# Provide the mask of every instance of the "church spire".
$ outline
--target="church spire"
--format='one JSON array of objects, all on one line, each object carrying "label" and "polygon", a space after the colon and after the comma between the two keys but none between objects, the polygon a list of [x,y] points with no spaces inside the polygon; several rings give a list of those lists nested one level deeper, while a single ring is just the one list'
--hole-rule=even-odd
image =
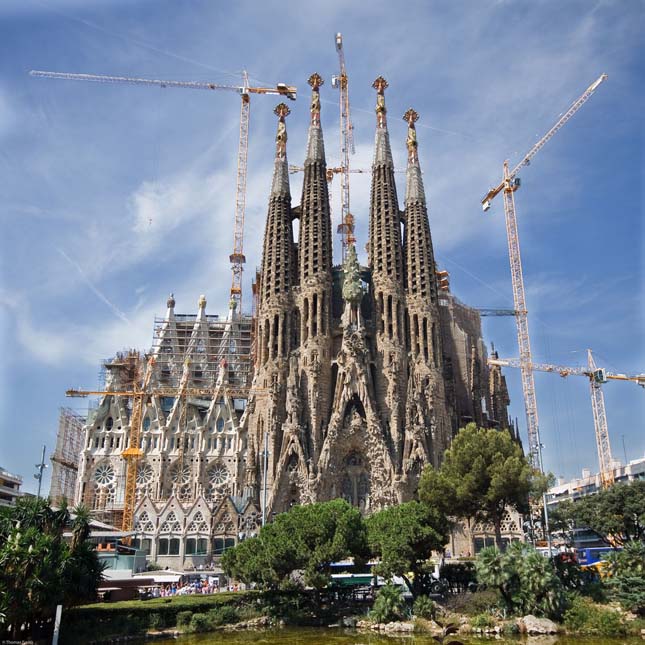
[{"label": "church spire", "polygon": [[[320,121],[320,103],[319,88],[324,83],[319,74],[313,73],[307,81],[312,88],[310,109],[311,119],[309,130],[302,191],[298,249],[299,259],[299,279],[304,290],[304,280],[316,277],[328,284],[320,284],[322,290],[331,288],[331,276],[332,256],[330,211],[323,136]],[[324,329],[328,326],[321,321]],[[325,297],[321,290],[320,297]]]},{"label": "church spire", "polygon": [[285,118],[290,114],[290,110],[286,104],[281,103],[274,109],[274,113],[278,118],[278,124],[276,138],[276,150],[272,185],[271,196],[290,196],[287,157],[286,152],[287,134]]},{"label": "church spire", "polygon": [[418,146],[415,123],[419,118],[418,113],[410,107],[403,116],[403,120],[408,123],[408,130],[406,143],[408,151],[408,158],[406,178],[406,187],[405,204],[417,201],[425,203],[425,194],[419,162],[417,151]]},{"label": "church spire", "polygon": [[[425,309],[429,302],[436,307],[437,295],[434,255],[428,218],[426,199],[418,157],[418,146],[415,125],[419,118],[418,113],[411,108],[406,111],[402,119],[408,123],[408,134],[406,143],[408,152],[407,177],[405,204],[405,219],[406,223],[405,246],[406,270],[406,288],[409,306],[414,298],[418,297],[420,306]],[[429,356],[433,353],[428,340],[428,346],[424,347],[424,353]]]},{"label": "church spire", "polygon": [[288,291],[293,284],[293,239],[291,221],[291,200],[286,149],[287,135],[285,119],[291,110],[281,102],[274,111],[278,119],[274,168],[264,240],[261,289],[261,304]]},{"label": "church spire", "polygon": [[403,277],[403,263],[401,241],[400,216],[394,174],[394,167],[387,127],[385,98],[384,93],[389,83],[380,75],[372,85],[377,90],[375,150],[372,173],[370,221],[369,258],[374,273],[392,282],[394,288],[402,287]]},{"label": "church spire", "polygon": [[319,88],[323,85],[324,81],[318,73],[313,73],[308,80],[308,84],[312,87],[311,103],[310,107],[311,119],[309,131],[306,157],[305,164],[316,160],[325,162],[325,155],[322,131],[320,123],[320,97]]},{"label": "church spire", "polygon": [[375,146],[374,165],[383,164],[393,167],[393,162],[387,126],[385,98],[384,91],[388,86],[388,82],[380,75],[374,82],[372,86],[377,92],[377,102],[376,106],[377,124]]}]

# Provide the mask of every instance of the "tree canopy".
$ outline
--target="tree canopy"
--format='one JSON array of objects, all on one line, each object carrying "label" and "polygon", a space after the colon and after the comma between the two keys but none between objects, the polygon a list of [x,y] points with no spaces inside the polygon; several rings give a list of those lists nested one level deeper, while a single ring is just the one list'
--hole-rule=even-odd
[{"label": "tree canopy", "polygon": [[[0,625],[13,639],[24,636],[19,630],[24,623],[29,631],[37,624],[52,619],[57,604],[68,607],[92,600],[102,576],[103,569],[92,546],[86,540],[89,534],[89,513],[83,508],[74,509],[72,516],[66,507],[54,509],[49,506],[48,500],[29,498],[21,498],[15,507],[0,508]],[[63,531],[70,526],[72,531],[71,544],[63,540]]]},{"label": "tree canopy", "polygon": [[293,507],[289,512],[278,515],[273,522],[262,528],[258,536],[244,541],[225,553],[222,559],[222,566],[226,574],[247,583],[255,583],[266,588],[277,588],[287,585],[294,571],[303,571],[303,583],[319,589],[327,585],[330,579],[330,564],[351,556],[358,557],[367,556],[367,542],[365,526],[359,511],[343,500],[337,499],[327,502]]},{"label": "tree canopy", "polygon": [[445,515],[438,510],[416,501],[410,502],[387,508],[367,518],[368,539],[371,553],[381,561],[374,568],[374,572],[388,579],[395,575],[400,576],[405,579],[412,593],[415,598],[429,591],[433,567],[429,560],[432,550],[442,550],[448,539],[449,523]]},{"label": "tree canopy", "polygon": [[507,508],[512,508],[523,514],[529,512],[529,495],[540,493],[535,487],[544,485],[544,481],[527,461],[519,444],[513,440],[509,431],[479,428],[472,423],[461,429],[446,452],[438,471],[427,465],[420,480],[419,495],[421,501],[447,515],[468,518],[492,524],[495,528],[496,544],[501,547],[501,523]]},{"label": "tree canopy", "polygon": [[558,504],[551,514],[555,530],[567,531],[575,527],[580,528],[584,527],[593,530],[608,544],[623,545],[633,541],[645,542],[645,480],[635,480],[631,482],[618,483],[593,495],[586,496],[574,501],[566,500]]}]

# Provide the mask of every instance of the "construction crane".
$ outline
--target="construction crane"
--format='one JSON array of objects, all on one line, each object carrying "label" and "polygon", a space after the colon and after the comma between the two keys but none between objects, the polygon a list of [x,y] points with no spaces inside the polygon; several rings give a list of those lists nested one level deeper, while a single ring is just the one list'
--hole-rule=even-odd
[{"label": "construction crane", "polygon": [[526,415],[529,450],[529,456],[534,465],[542,469],[538,415],[533,374],[531,369],[532,365],[527,310],[522,270],[519,240],[514,199],[514,193],[520,186],[520,180],[517,174],[522,167],[528,165],[537,153],[571,118],[590,97],[606,78],[607,74],[602,74],[569,108],[550,130],[536,143],[513,170],[509,170],[508,160],[503,163],[503,180],[495,187],[490,189],[481,201],[484,211],[489,211],[492,201],[499,193],[503,192],[507,236],[517,330],[518,334],[519,358]]},{"label": "construction crane", "polygon": [[[603,368],[598,368],[593,358],[592,349],[587,349],[587,367],[573,367],[539,363],[531,363],[531,370],[556,373],[563,377],[567,377],[571,375],[583,376],[589,379],[600,474],[602,486],[607,488],[614,482],[614,474],[613,463],[602,385],[610,380],[634,382],[645,388],[645,374],[631,375],[612,373]],[[506,359],[492,358],[488,360],[488,364],[503,367],[522,368],[521,360],[516,359]]]},{"label": "construction crane", "polygon": [[339,89],[340,125],[340,140],[341,162],[340,170],[341,178],[341,222],[336,231],[341,234],[342,246],[342,260],[345,260],[349,246],[355,244],[354,229],[354,219],[350,212],[350,200],[349,177],[350,170],[349,161],[349,155],[355,153],[353,134],[353,125],[351,121],[348,87],[348,79],[346,68],[342,34],[338,32],[335,37],[335,44],[339,62],[339,74],[332,76],[332,87]]},{"label": "construction crane", "polygon": [[147,361],[145,371],[142,375],[142,361],[138,352],[130,352],[126,357],[126,363],[131,367],[132,383],[132,390],[126,391],[95,391],[67,390],[66,395],[72,397],[85,397],[93,394],[120,397],[129,397],[132,401],[132,410],[130,422],[130,438],[129,443],[124,449],[121,454],[126,463],[126,475],[122,525],[122,531],[132,531],[134,509],[136,501],[136,483],[138,462],[143,453],[140,447],[143,416],[143,407],[149,394],[148,390],[156,358],[152,355]]},{"label": "construction crane", "polygon": [[131,531],[134,524],[134,511],[136,500],[136,484],[138,464],[139,460],[143,455],[140,445],[141,439],[141,428],[143,420],[143,407],[145,402],[146,392],[150,382],[155,361],[155,357],[151,356],[148,361],[141,387],[138,386],[140,368],[141,362],[137,360],[135,368],[135,378],[133,382],[134,390],[132,396],[133,404],[130,425],[130,439],[129,446],[123,450],[122,455],[126,462],[126,478],[124,492],[124,503],[122,525],[122,531]]},{"label": "construction crane", "polygon": [[[326,178],[329,183],[333,180],[334,175],[344,173],[344,168],[340,167],[331,167],[326,169]],[[289,166],[289,173],[294,174],[300,172],[304,172],[304,166],[300,166],[291,164]],[[362,174],[372,173],[372,169],[363,169],[365,168],[357,169],[353,168],[348,170],[349,173]],[[395,173],[403,173],[407,171],[396,169],[398,170],[394,170]]]},{"label": "construction crane", "polygon": [[485,317],[513,316],[516,316],[517,314],[516,310],[512,309],[481,308],[476,308],[480,316]]},{"label": "construction crane", "polygon": [[242,278],[245,259],[243,248],[245,205],[247,174],[248,141],[250,114],[250,94],[273,95],[282,95],[292,100],[296,100],[297,88],[279,82],[275,88],[267,87],[249,87],[248,73],[243,70],[243,82],[242,86],[225,85],[213,83],[150,79],[129,77],[66,73],[32,70],[29,75],[48,78],[102,83],[143,85],[167,88],[232,91],[241,95],[240,128],[238,152],[233,252],[230,256],[232,275],[229,307],[233,314],[241,312],[242,302]]}]

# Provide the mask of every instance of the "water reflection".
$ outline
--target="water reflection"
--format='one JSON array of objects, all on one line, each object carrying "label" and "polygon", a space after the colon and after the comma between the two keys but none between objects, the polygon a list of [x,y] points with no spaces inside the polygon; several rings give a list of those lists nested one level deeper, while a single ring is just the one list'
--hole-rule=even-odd
[{"label": "water reflection", "polygon": [[[388,636],[351,630],[343,630],[332,628],[285,628],[276,630],[236,632],[224,631],[207,634],[182,636],[178,639],[155,641],[156,645],[249,645],[250,643],[262,645],[437,645],[430,635]],[[644,642],[637,638],[620,638],[616,639],[564,636],[523,637],[511,638],[473,637],[457,636],[467,645],[633,645]]]}]

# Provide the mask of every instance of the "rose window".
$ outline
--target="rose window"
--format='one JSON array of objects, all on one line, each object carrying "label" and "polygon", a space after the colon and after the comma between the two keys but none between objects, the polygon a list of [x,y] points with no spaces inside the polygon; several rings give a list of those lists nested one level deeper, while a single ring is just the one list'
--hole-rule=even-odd
[{"label": "rose window", "polygon": [[113,467],[109,464],[102,464],[96,467],[94,478],[97,483],[102,486],[106,486],[112,483],[115,479],[115,475]]},{"label": "rose window", "polygon": [[212,486],[218,486],[223,484],[229,479],[229,474],[227,468],[223,465],[219,464],[214,466],[209,470],[208,477],[209,484]]},{"label": "rose window", "polygon": [[137,470],[137,485],[145,485],[151,483],[154,476],[154,472],[152,466],[149,464],[140,464]]}]

